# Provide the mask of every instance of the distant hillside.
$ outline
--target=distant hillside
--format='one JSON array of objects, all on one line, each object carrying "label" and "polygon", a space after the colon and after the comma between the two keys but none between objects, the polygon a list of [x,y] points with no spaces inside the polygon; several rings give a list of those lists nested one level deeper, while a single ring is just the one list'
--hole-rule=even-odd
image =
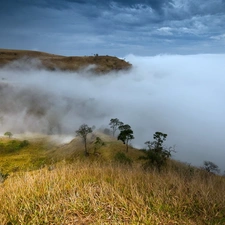
[{"label": "distant hillside", "polygon": [[43,52],[23,50],[16,50],[0,49],[0,68],[14,61],[28,58],[40,60],[42,65],[38,66],[46,68],[50,70],[58,70],[56,69],[62,70],[77,71],[82,69],[90,65],[95,65],[92,70],[97,73],[106,73],[112,71],[126,70],[131,68],[131,64],[123,60],[116,57],[108,56],[98,56],[100,55],[77,57],[79,56],[67,56],[69,57],[59,55],[51,54]]}]

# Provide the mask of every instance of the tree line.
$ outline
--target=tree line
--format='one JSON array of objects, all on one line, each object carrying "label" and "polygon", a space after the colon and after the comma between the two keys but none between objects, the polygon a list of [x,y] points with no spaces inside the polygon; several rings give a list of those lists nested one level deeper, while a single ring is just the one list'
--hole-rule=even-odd
[{"label": "tree line", "polygon": [[[165,134],[161,132],[156,132],[153,136],[154,141],[148,141],[144,143],[147,145],[147,148],[141,151],[145,152],[143,153],[146,155],[139,158],[147,161],[144,165],[145,168],[152,166],[156,167],[160,170],[163,165],[165,165],[167,159],[171,157],[171,152],[174,150],[171,148],[165,148],[162,143],[166,140],[167,134]],[[112,136],[115,137],[117,131],[119,131],[119,133],[117,137],[117,140],[122,141],[124,145],[125,143],[126,148],[126,152],[128,152],[129,146],[131,141],[135,138],[133,133],[134,133],[130,125],[129,124],[125,124],[122,122],[117,118],[112,118],[109,123],[110,129],[111,127]],[[86,124],[82,124],[76,132],[76,136],[80,137],[83,141],[84,145],[84,152],[85,156],[88,156],[89,154],[87,147],[87,138],[88,134],[92,133],[93,129]],[[98,137],[97,136],[95,143],[100,143],[103,141]]]},{"label": "tree line", "polygon": [[[168,135],[164,133],[158,131],[153,134],[153,141],[145,141],[146,148],[140,150],[145,154],[138,159],[146,160],[142,167],[147,168],[152,167],[156,168],[160,171],[162,167],[166,164],[167,160],[172,157],[172,152],[176,152],[174,147],[168,147],[164,146],[164,142],[165,142]],[[128,152],[129,147],[131,140],[135,139],[134,133],[130,125],[122,122],[117,118],[111,118],[109,124],[111,129],[111,133],[114,138],[118,131],[117,140],[121,141],[125,144],[126,148],[126,152]],[[87,147],[87,135],[93,132],[93,127],[90,127],[86,124],[82,124],[76,132],[76,135],[83,139],[84,147],[84,152],[87,157],[89,154]],[[210,173],[219,173],[220,171],[218,166],[214,163],[210,161],[204,161],[202,166],[200,168]],[[98,137],[96,137],[95,144],[95,153],[96,149],[104,145],[104,142]],[[225,170],[224,173],[225,175]]]}]

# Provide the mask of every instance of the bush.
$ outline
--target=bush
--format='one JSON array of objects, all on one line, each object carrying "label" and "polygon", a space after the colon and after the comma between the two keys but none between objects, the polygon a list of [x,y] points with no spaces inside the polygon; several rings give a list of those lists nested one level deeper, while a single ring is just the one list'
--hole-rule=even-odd
[{"label": "bush", "polygon": [[140,158],[138,159],[142,159],[147,161],[143,164],[143,168],[145,169],[153,167],[157,168],[160,171],[163,166],[166,165],[167,159],[171,157],[171,153],[172,151],[175,152],[172,147],[166,148],[163,146],[163,142],[166,140],[167,134],[166,134],[159,132],[155,132],[154,136],[153,134],[154,141],[148,141],[144,143],[147,145],[148,149],[144,150],[142,150],[145,154],[145,156],[138,157]]},{"label": "bush", "polygon": [[21,141],[15,140],[13,140],[11,141],[6,144],[0,143],[0,150],[1,150],[0,152],[3,153],[12,153],[21,149],[28,146],[30,143],[26,140]]},{"label": "bush", "polygon": [[120,152],[119,152],[114,156],[114,160],[117,162],[124,164],[131,165],[132,164],[132,160],[128,157],[124,154],[126,153]]},{"label": "bush", "polygon": [[29,145],[30,144],[29,141],[25,140],[24,140],[19,144],[20,148],[23,148]]}]

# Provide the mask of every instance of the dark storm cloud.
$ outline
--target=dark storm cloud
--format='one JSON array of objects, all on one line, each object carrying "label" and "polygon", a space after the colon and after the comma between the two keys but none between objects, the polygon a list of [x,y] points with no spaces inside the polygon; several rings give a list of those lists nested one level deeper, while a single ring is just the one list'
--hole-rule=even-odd
[{"label": "dark storm cloud", "polygon": [[225,41],[225,0],[196,0],[144,0],[138,1],[132,0],[128,1],[116,0],[112,1],[108,0],[43,0],[38,1],[18,0],[0,1],[0,25],[1,31],[0,44],[0,48],[13,48],[34,49],[56,53],[70,55],[83,55],[96,53],[123,56],[129,53],[134,53],[144,55],[164,53],[180,53],[184,54],[195,53],[204,53],[225,52],[221,47]]}]

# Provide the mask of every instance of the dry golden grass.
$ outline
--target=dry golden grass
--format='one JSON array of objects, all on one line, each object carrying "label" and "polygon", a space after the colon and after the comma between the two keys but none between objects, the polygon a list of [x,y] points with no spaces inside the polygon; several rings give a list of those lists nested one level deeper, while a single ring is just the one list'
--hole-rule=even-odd
[{"label": "dry golden grass", "polygon": [[29,59],[36,59],[40,60],[41,64],[39,67],[43,66],[50,70],[65,70],[74,71],[81,70],[90,65],[95,65],[96,67],[90,70],[97,73],[105,73],[113,71],[126,70],[132,66],[129,63],[116,57],[108,56],[83,56],[85,57],[71,56],[67,57],[59,55],[49,54],[44,52],[32,51],[22,50],[18,50],[0,49],[0,67],[17,60],[23,59],[25,62]]},{"label": "dry golden grass", "polygon": [[0,225],[19,224],[119,224],[171,224],[187,224],[189,225],[194,224],[198,225],[205,224],[225,224],[225,182],[224,178],[195,172],[189,176],[182,175],[179,171],[170,170],[159,173],[152,171],[147,172],[136,166],[131,167],[123,165],[119,166],[115,164],[91,162],[87,159],[83,161],[76,161],[71,164],[63,162],[51,167],[51,169],[45,168],[31,172],[24,172],[12,174],[0,187]]}]

